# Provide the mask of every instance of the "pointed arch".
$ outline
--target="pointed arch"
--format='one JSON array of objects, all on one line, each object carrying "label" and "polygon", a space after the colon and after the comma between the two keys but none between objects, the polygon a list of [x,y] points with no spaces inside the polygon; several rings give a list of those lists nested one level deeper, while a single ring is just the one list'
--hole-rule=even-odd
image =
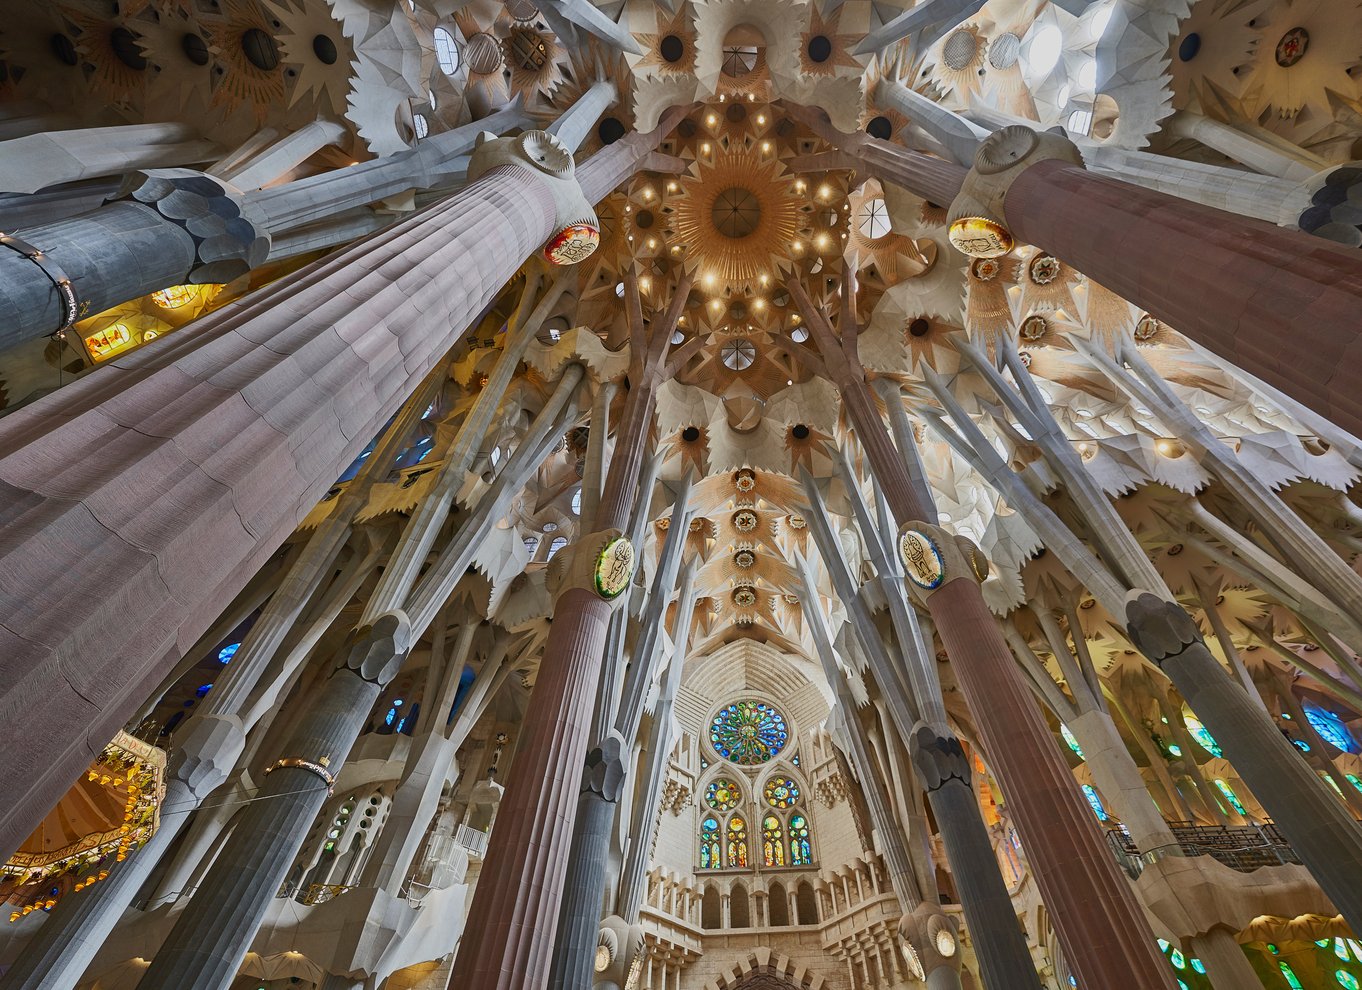
[{"label": "pointed arch", "polygon": [[768,810],[762,819],[762,848],[764,865],[770,867],[781,867],[787,865],[785,830],[781,817]]},{"label": "pointed arch", "polygon": [[784,886],[778,881],[774,881],[768,889],[767,908],[767,922],[772,927],[785,927],[791,925],[789,896]]},{"label": "pointed arch", "polygon": [[702,814],[699,836],[699,856],[698,860],[700,869],[717,869],[722,867],[723,861],[721,850],[721,825],[719,817],[710,811]]},{"label": "pointed arch", "polygon": [[701,928],[709,930],[722,928],[721,898],[718,889],[712,884],[706,884],[701,898]]},{"label": "pointed arch", "polygon": [[725,863],[728,868],[745,868],[750,865],[749,844],[746,819],[738,812],[729,817],[725,832]]},{"label": "pointed arch", "polygon": [[730,899],[729,912],[731,928],[752,928],[752,917],[750,896],[746,886],[742,881],[735,881],[730,889]]}]

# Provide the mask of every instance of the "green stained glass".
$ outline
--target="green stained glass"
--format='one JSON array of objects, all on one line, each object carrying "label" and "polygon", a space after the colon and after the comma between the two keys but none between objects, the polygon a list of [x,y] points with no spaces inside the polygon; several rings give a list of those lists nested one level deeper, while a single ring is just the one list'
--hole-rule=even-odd
[{"label": "green stained glass", "polygon": [[1068,747],[1077,755],[1079,759],[1085,759],[1083,751],[1075,737],[1066,725],[1061,724],[1060,729],[1061,735]]},{"label": "green stained glass", "polygon": [[722,867],[722,862],[720,850],[720,833],[718,820],[712,816],[707,816],[703,819],[701,830],[700,869],[716,869]]},{"label": "green stained glass", "polygon": [[1224,752],[1211,734],[1198,719],[1190,715],[1183,719],[1189,733],[1196,742],[1204,749],[1216,757],[1222,757]]},{"label": "green stained glass", "polygon": [[1305,990],[1299,979],[1290,965],[1284,962],[1279,962],[1279,969],[1290,987],[1294,990]]},{"label": "green stained glass", "polygon": [[710,741],[717,753],[725,759],[737,764],[751,766],[767,762],[779,753],[789,741],[789,730],[783,716],[771,705],[751,700],[744,700],[728,705],[715,715],[710,728]]},{"label": "green stained glass", "polygon": [[1226,782],[1220,779],[1216,779],[1213,783],[1220,792],[1230,804],[1236,812],[1242,816],[1248,814],[1235,793]]},{"label": "green stained glass", "polygon": [[808,822],[803,815],[795,814],[790,817],[789,826],[790,864],[795,866],[810,865],[812,861]]},{"label": "green stained glass", "polygon": [[1179,949],[1173,949],[1169,955],[1169,959],[1174,967],[1179,970],[1184,970],[1186,967],[1186,962],[1184,954]]},{"label": "green stained glass", "polygon": [[1362,985],[1351,973],[1344,969],[1340,969],[1335,972],[1335,977],[1339,985],[1349,990],[1358,990]]},{"label": "green stained glass", "polygon": [[780,820],[774,814],[767,814],[762,822],[763,842],[763,860],[767,867],[786,865],[784,834]]}]

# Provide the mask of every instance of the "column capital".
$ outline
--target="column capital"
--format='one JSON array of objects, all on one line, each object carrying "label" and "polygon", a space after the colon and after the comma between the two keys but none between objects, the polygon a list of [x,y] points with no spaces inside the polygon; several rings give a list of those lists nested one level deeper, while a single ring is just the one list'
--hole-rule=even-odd
[{"label": "column capital", "polygon": [[621,529],[611,528],[586,534],[558,552],[550,563],[547,586],[555,600],[573,589],[586,590],[614,606],[621,602],[632,581],[636,564],[636,551],[626,534]]},{"label": "column capital", "polygon": [[621,794],[626,776],[624,761],[629,749],[621,735],[612,729],[600,743],[587,754],[581,784],[582,792],[596,794],[608,802],[616,802]]},{"label": "column capital", "polygon": [[1168,661],[1176,658],[1198,645],[1204,646],[1204,641],[1193,619],[1184,608],[1174,602],[1164,600],[1147,591],[1136,589],[1129,593],[1126,600],[1127,632],[1132,642],[1142,654],[1162,669]]},{"label": "column capital", "polygon": [[410,650],[414,638],[411,624],[405,612],[397,610],[379,615],[371,624],[361,627],[353,633],[347,646],[343,650],[338,670],[349,670],[364,680],[382,685],[387,683],[397,672]]},{"label": "column capital", "polygon": [[[959,973],[962,962],[959,946],[959,927],[957,921],[944,913],[938,905],[923,901],[911,913],[903,915],[898,926],[898,933],[903,942],[911,947],[915,955],[917,964],[922,968],[924,980],[939,968],[948,968]],[[913,960],[908,962],[911,969]]]},{"label": "column capital", "polygon": [[899,556],[914,597],[923,603],[936,591],[957,578],[967,578],[981,584],[989,575],[990,565],[982,551],[970,538],[949,531],[935,524],[912,520],[900,527],[897,545]]},{"label": "column capital", "polygon": [[939,731],[921,722],[915,728],[910,739],[910,757],[926,791],[930,793],[940,789],[952,778],[960,780],[967,788],[971,788],[971,770],[968,759],[959,740],[947,730]]},{"label": "column capital", "polygon": [[132,199],[151,208],[166,220],[185,230],[194,241],[195,261],[187,274],[190,281],[198,283],[228,282],[265,263],[271,244],[265,216],[247,202],[241,190],[218,178],[190,168],[146,169],[139,173],[143,181],[131,194]]},{"label": "column capital", "polygon": [[999,257],[1015,247],[1016,240],[1009,227],[1005,212],[1005,198],[1011,186],[1026,169],[1041,161],[1059,160],[1083,169],[1083,158],[1077,146],[1066,137],[1049,131],[1039,132],[1022,125],[1012,125],[995,131],[979,145],[974,162],[949,210],[949,236],[953,245],[965,255],[982,258]]},{"label": "column capital", "polygon": [[600,240],[599,222],[593,207],[584,194],[576,176],[575,162],[572,153],[556,135],[540,130],[531,130],[514,137],[499,137],[489,131],[480,134],[468,165],[467,177],[470,182],[498,167],[519,166],[543,183],[552,196],[556,210],[555,231],[546,244],[543,253],[547,260],[558,265],[576,264],[595,252]]}]

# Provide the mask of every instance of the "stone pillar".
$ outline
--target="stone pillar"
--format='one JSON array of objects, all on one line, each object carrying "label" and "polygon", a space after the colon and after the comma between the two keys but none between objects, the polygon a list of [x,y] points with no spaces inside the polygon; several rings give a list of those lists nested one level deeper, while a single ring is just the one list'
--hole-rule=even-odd
[{"label": "stone pillar", "polygon": [[1204,934],[1191,937],[1191,952],[1206,965],[1206,973],[1216,990],[1242,990],[1260,985],[1260,980],[1242,948],[1231,931],[1222,927],[1218,927]]},{"label": "stone pillar", "polygon": [[[10,726],[30,743],[3,756],[0,853],[13,850],[92,759],[96,740],[111,736],[189,643],[211,624],[221,602],[243,587],[531,251],[558,227],[554,183],[568,182],[528,164],[500,166],[435,208],[252,295],[240,304],[213,314],[170,342],[114,362],[54,395],[0,421],[0,488],[12,513],[2,562],[26,587],[47,589],[38,602],[26,591],[0,601],[0,653],[14,661],[0,680],[0,704],[16,713]],[[109,575],[117,575],[125,593],[108,596]]]},{"label": "stone pillar", "polygon": [[241,190],[255,190],[278,180],[319,150],[343,140],[347,132],[343,123],[318,118],[248,158],[247,162],[214,172]]},{"label": "stone pillar", "polygon": [[689,277],[683,276],[664,319],[655,321],[646,339],[635,275],[626,280],[626,310],[630,331],[630,390],[618,431],[619,437],[594,522],[597,531],[581,537],[565,556],[553,623],[525,720],[515,767],[487,853],[449,985],[456,990],[502,990],[543,984],[547,979],[577,807],[576,773],[584,758],[612,601],[618,601],[632,576],[634,551],[624,534],[637,492],[636,483],[652,424],[656,389],[666,373],[665,359],[671,333],[690,289]]},{"label": "stone pillar", "polygon": [[1357,852],[1362,843],[1362,829],[1341,800],[1324,786],[1277,729],[1261,706],[1236,682],[1228,677],[1205,645],[1194,622],[1180,606],[1147,593],[1132,593],[1127,605],[1127,630],[1134,644],[1169,677],[1190,706],[1234,760],[1235,769],[1258,799],[1271,802],[1274,819],[1326,894],[1351,926],[1362,925],[1362,859]]},{"label": "stone pillar", "polygon": [[411,646],[411,628],[404,613],[386,613],[373,625],[360,630],[336,669],[312,699],[284,747],[284,756],[271,765],[255,799],[238,813],[237,825],[184,911],[179,916],[138,986],[142,990],[223,990],[230,985],[294,859],[383,686],[398,672]]},{"label": "stone pillar", "polygon": [[945,647],[993,768],[997,771],[1046,901],[1078,980],[1092,987],[1137,986],[1173,990],[1172,976],[1124,876],[1117,867],[1086,802],[1051,737],[980,590],[982,555],[970,543],[920,520],[935,512],[919,502],[907,471],[884,426],[856,352],[857,327],[844,320],[839,339],[796,278],[786,283],[817,342],[829,375],[840,390],[845,414],[852,424],[903,536],[917,531],[926,542],[912,541],[921,549],[929,543],[944,565],[930,582],[910,564],[915,591],[928,591],[924,601]]},{"label": "stone pillar", "polygon": [[[1355,434],[1362,430],[1362,397],[1350,372],[1362,351],[1362,342],[1353,331],[1362,321],[1362,254],[1312,237],[1228,214],[1085,171],[1076,148],[1062,138],[1016,126],[1000,129],[984,143],[951,211],[953,241],[977,256],[1009,249],[1016,242],[1036,244],[1216,353]],[[1281,340],[1293,340],[1295,360],[1280,361]],[[1124,250],[1112,253],[1109,245],[1119,242]]]}]

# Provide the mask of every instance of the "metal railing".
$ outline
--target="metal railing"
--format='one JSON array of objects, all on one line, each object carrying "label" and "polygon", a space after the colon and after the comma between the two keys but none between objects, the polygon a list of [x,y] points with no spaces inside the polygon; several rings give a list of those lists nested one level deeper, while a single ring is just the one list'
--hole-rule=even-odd
[{"label": "metal railing", "polygon": [[349,885],[312,883],[299,899],[301,903],[308,905],[322,904],[332,900],[355,887]]},{"label": "metal railing", "polygon": [[489,833],[472,828],[466,825],[460,824],[455,834],[455,842],[466,850],[470,857],[483,858],[485,854],[489,838]]},{"label": "metal railing", "polygon": [[1148,865],[1168,856],[1191,856],[1208,855],[1238,872],[1251,872],[1261,867],[1302,863],[1297,854],[1274,824],[1235,826],[1204,826],[1180,821],[1169,825],[1178,845],[1161,847],[1140,852],[1124,827],[1109,829],[1107,835],[1108,841],[1118,861],[1132,879],[1138,877]]}]

